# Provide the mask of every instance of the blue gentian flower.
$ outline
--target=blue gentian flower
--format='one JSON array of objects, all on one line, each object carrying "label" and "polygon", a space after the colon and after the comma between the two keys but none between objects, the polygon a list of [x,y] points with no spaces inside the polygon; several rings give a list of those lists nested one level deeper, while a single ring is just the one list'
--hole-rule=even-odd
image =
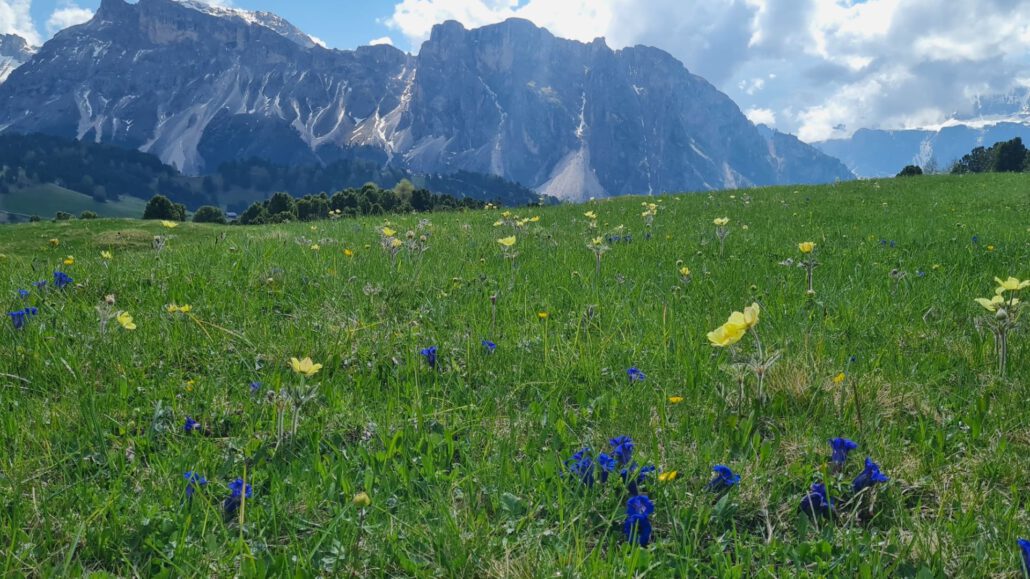
[{"label": "blue gentian flower", "polygon": [[979,244],[980,239],[977,234],[972,237],[972,242],[974,245]]},{"label": "blue gentian flower", "polygon": [[597,462],[601,469],[600,476],[602,484],[607,481],[609,475],[614,472],[617,466],[617,462],[615,458],[605,453],[600,453],[597,458]]},{"label": "blue gentian flower", "polygon": [[249,484],[244,485],[243,479],[238,478],[230,483],[229,486],[232,497],[239,498],[244,492],[244,487],[246,498],[252,498],[252,486]]},{"label": "blue gentian flower", "polygon": [[482,344],[488,353],[493,353],[497,346],[494,342],[486,339],[482,340]]},{"label": "blue gentian flower", "polygon": [[32,285],[36,287],[38,289],[42,289],[46,287],[49,281],[45,280],[41,280],[43,281],[34,282]]},{"label": "blue gentian flower", "polygon": [[865,463],[865,469],[859,476],[854,479],[853,484],[853,491],[856,493],[866,488],[871,487],[878,483],[884,483],[890,481],[889,477],[881,473],[879,466],[869,458],[867,457]]},{"label": "blue gentian flower", "polygon": [[630,382],[643,382],[646,378],[645,373],[635,367],[632,367],[627,370],[627,374],[629,378]]},{"label": "blue gentian flower", "polygon": [[649,465],[642,467],[638,467],[637,463],[634,462],[626,468],[622,469],[620,473],[623,481],[627,488],[628,492],[632,495],[637,495],[639,491],[638,486],[647,482],[647,478],[658,470],[654,465]]},{"label": "blue gentian flower", "polygon": [[849,452],[858,448],[858,444],[848,439],[839,437],[830,440],[832,451],[831,460],[835,465],[842,466],[846,463]]},{"label": "blue gentian flower", "polygon": [[38,309],[34,307],[30,307],[17,311],[8,313],[8,315],[11,319],[14,327],[17,330],[23,329],[29,317],[33,316],[38,314]]},{"label": "blue gentian flower", "polygon": [[187,482],[185,493],[187,498],[192,498],[195,491],[195,485],[200,486],[205,486],[208,482],[206,478],[193,471],[184,472],[184,477]]},{"label": "blue gentian flower", "polygon": [[889,243],[889,247],[891,248],[895,248],[896,246],[896,244],[894,240],[891,240]]},{"label": "blue gentian flower", "polygon": [[634,444],[631,438],[627,436],[620,436],[610,440],[609,443],[613,449],[613,454],[620,465],[626,465],[630,463],[634,448]]},{"label": "blue gentian flower", "polygon": [[23,289],[19,289],[18,292],[19,297],[23,298],[23,299],[27,298],[30,294],[31,293],[27,290]]},{"label": "blue gentian flower", "polygon": [[55,271],[53,275],[54,275],[54,284],[58,289],[63,289],[74,282],[72,278],[63,272]]},{"label": "blue gentian flower", "polygon": [[630,498],[627,504],[627,517],[623,526],[623,532],[627,540],[640,546],[647,546],[650,542],[652,527],[648,517],[654,512],[654,504],[647,496],[640,495]]},{"label": "blue gentian flower", "polygon": [[250,383],[250,392],[253,396],[259,392],[263,385],[260,381],[254,381]]},{"label": "blue gentian flower", "polygon": [[800,504],[799,510],[813,517],[821,515],[826,516],[832,514],[833,508],[832,499],[829,498],[825,485],[821,483],[813,483],[810,489],[810,493],[803,498]]},{"label": "blue gentian flower", "polygon": [[1030,541],[1020,538],[1018,540],[1018,544],[1021,550],[1024,567],[1024,571],[1030,575]]},{"label": "blue gentian flower", "polygon": [[433,345],[432,347],[426,348],[420,351],[420,354],[425,357],[428,364],[431,368],[435,368],[437,361],[437,347]]},{"label": "blue gentian flower", "polygon": [[569,472],[574,475],[584,484],[588,486],[593,486],[594,482],[594,462],[592,457],[590,448],[584,448],[574,454],[569,460],[564,463]]},{"label": "blue gentian flower", "polygon": [[724,465],[715,465],[712,469],[716,476],[707,484],[706,488],[713,492],[721,492],[730,488],[739,483],[741,478],[739,474],[734,474],[730,468]]},{"label": "blue gentian flower", "polygon": [[223,510],[226,518],[232,518],[238,511],[242,503],[242,497],[245,495],[248,500],[252,497],[252,488],[250,484],[244,485],[243,480],[239,478],[229,484],[231,495],[223,501]]},{"label": "blue gentian flower", "polygon": [[184,427],[183,428],[186,433],[190,433],[200,428],[200,424],[191,417],[187,417],[184,423]]}]

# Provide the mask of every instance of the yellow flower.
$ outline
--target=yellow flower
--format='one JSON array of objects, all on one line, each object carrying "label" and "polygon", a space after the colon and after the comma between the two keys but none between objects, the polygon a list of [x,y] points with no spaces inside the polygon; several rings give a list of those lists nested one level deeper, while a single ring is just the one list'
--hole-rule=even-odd
[{"label": "yellow flower", "polygon": [[113,259],[113,254],[109,251],[102,251],[100,255],[101,255],[102,259],[106,260],[110,260]]},{"label": "yellow flower", "polygon": [[535,216],[531,218],[530,217],[529,222],[535,223],[540,221],[540,217],[539,216]]},{"label": "yellow flower", "polygon": [[597,220],[597,216],[593,211],[589,211],[583,214],[583,215],[589,219],[592,220]]},{"label": "yellow flower", "polygon": [[354,254],[352,250],[348,249],[344,249],[344,252],[343,252],[346,257],[353,257]]},{"label": "yellow flower", "polygon": [[403,242],[396,238],[391,238],[390,244],[391,248],[395,248],[393,249],[400,248],[403,244]]},{"label": "yellow flower", "polygon": [[747,329],[749,329],[757,325],[759,321],[760,308],[757,303],[753,303],[752,305],[745,308],[743,314]]},{"label": "yellow flower", "polygon": [[746,332],[746,327],[744,326],[727,323],[713,331],[708,333],[707,337],[713,346],[720,347],[726,347],[734,344],[740,341]]},{"label": "yellow flower", "polygon": [[137,329],[137,327],[132,316],[127,312],[119,312],[116,318],[118,322],[125,330],[132,331]]},{"label": "yellow flower", "polygon": [[163,227],[171,229],[174,228],[178,227],[178,223],[177,223],[173,221],[163,220],[161,223]]},{"label": "yellow flower", "polygon": [[506,219],[510,218],[512,215],[513,214],[509,211],[506,211],[502,213],[502,217]]},{"label": "yellow flower", "polygon": [[745,231],[749,230],[749,226],[745,224],[741,226],[741,229]]},{"label": "yellow flower", "polygon": [[843,383],[846,378],[846,377],[845,373],[841,372],[832,379],[835,384],[839,384]]},{"label": "yellow flower", "polygon": [[503,221],[499,220],[492,224],[496,227],[499,227],[503,225],[504,223]]},{"label": "yellow flower", "polygon": [[396,235],[397,231],[392,229],[388,227],[383,227],[381,231],[384,236],[389,237],[393,237]]},{"label": "yellow flower", "polygon": [[510,248],[515,245],[517,240],[515,236],[509,236],[509,237],[498,239],[497,242],[504,247]]},{"label": "yellow flower", "polygon": [[671,471],[663,472],[658,475],[658,480],[661,482],[670,482],[675,480],[678,476],[678,471]]},{"label": "yellow flower", "polygon": [[69,266],[74,265],[75,261],[74,257],[72,256],[67,256],[63,261],[64,266]]},{"label": "yellow flower", "polygon": [[684,401],[684,397],[680,396],[670,396],[667,401],[671,404],[676,405],[681,403]]},{"label": "yellow flower", "polygon": [[542,311],[537,314],[539,319],[542,320],[547,320],[549,317],[549,313],[544,311]]},{"label": "yellow flower", "polygon": [[60,240],[55,238],[53,238],[49,240],[49,244],[53,247],[58,247],[60,244]]},{"label": "yellow flower", "polygon": [[291,365],[294,372],[310,377],[318,373],[323,366],[320,364],[315,364],[310,357],[305,357],[303,360],[299,360],[295,357],[291,359]]},{"label": "yellow flower", "polygon": [[309,248],[313,251],[319,251],[320,249],[320,248],[319,244],[314,244]]},{"label": "yellow flower", "polygon": [[686,277],[690,276],[691,272],[689,268],[685,266],[679,269],[679,273],[682,277]]},{"label": "yellow flower", "polygon": [[933,264],[932,268],[931,269],[935,271],[941,269],[941,264]]},{"label": "yellow flower", "polygon": [[166,311],[171,314],[180,313],[185,314],[191,312],[192,308],[190,305],[179,306],[174,303],[166,306]]},{"label": "yellow flower", "polygon": [[599,246],[603,245],[603,238],[601,237],[596,237],[592,239],[591,244],[594,246]]},{"label": "yellow flower", "polygon": [[1006,291],[1018,291],[1030,287],[1030,279],[1022,281],[1014,277],[1010,276],[1007,280],[1002,280],[996,277],[995,280],[999,285],[997,294]]},{"label": "yellow flower", "polygon": [[995,250],[995,246],[993,245],[987,245],[986,248],[988,252],[992,252]]},{"label": "yellow flower", "polygon": [[713,223],[717,226],[722,227],[727,225],[730,221],[731,220],[727,217],[722,217],[724,218],[717,218],[713,220]]},{"label": "yellow flower", "polygon": [[1007,300],[999,293],[990,299],[982,298],[977,298],[975,301],[987,310],[991,312],[996,312],[1001,306],[1008,305],[1014,306],[1020,303],[1019,299],[1014,298]]},{"label": "yellow flower", "polygon": [[805,254],[809,254],[813,252],[816,245],[814,242],[801,242],[798,246],[801,253]]},{"label": "yellow flower", "polygon": [[359,492],[353,497],[352,502],[355,506],[362,507],[367,507],[371,505],[371,499],[369,495],[365,492]]}]

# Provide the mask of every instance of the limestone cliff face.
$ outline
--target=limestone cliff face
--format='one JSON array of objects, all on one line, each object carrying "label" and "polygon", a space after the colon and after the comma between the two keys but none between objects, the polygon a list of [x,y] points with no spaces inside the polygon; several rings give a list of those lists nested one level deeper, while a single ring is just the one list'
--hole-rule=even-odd
[{"label": "limestone cliff face", "polygon": [[800,182],[824,182],[853,177],[840,163],[802,143],[762,134],[729,98],[663,51],[642,46],[613,51],[601,39],[586,44],[558,38],[526,21],[514,20],[469,31],[454,21],[436,26],[416,57],[385,45],[349,51],[327,50],[277,15],[211,7],[190,0],[104,0],[92,21],[60,32],[0,87],[0,130],[48,133],[115,144],[149,152],[189,173],[203,173],[226,161],[257,156],[284,163],[318,163],[346,157],[360,157],[421,172],[446,173],[462,170],[497,175],[564,199]]}]

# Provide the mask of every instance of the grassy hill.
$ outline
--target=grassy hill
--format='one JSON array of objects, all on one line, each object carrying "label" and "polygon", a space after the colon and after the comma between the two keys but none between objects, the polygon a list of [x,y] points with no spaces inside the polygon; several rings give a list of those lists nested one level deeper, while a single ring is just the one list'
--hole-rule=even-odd
[{"label": "grassy hill", "polygon": [[[1018,538],[1030,535],[1029,320],[1009,337],[1008,376],[999,374],[988,312],[972,300],[994,295],[995,276],[1030,278],[1030,180],[1019,174],[868,181],[660,198],[627,198],[523,213],[541,219],[515,231],[494,211],[352,220],[246,228],[108,220],[17,225],[0,229],[0,294],[7,310],[39,308],[20,331],[4,319],[0,379],[0,433],[5,451],[0,477],[0,559],[4,576],[79,574],[221,576],[683,576],[1020,576]],[[624,434],[635,442],[631,461],[658,469],[629,486],[640,469],[621,465],[601,483],[605,463],[592,463],[592,487],[565,464],[582,447],[614,455],[608,440]],[[636,548],[622,536],[632,486],[653,501],[651,545]],[[714,348],[705,336],[752,302],[762,307],[758,323],[732,348]],[[798,509],[814,481],[827,484],[835,515],[808,517]],[[891,480],[855,494],[852,486],[870,456]],[[814,297],[808,295],[798,242],[815,241]],[[846,437],[859,444],[842,468],[833,468],[829,438]],[[720,463],[742,477],[722,494],[705,489]],[[56,269],[75,278],[64,290],[32,287]],[[405,242],[394,258],[383,248],[381,227],[389,225]],[[290,360],[309,356],[323,367],[309,378],[292,371]],[[748,363],[764,366],[774,352],[780,357],[763,375],[763,394]],[[652,228],[646,229],[641,202],[658,203]],[[231,482],[252,484],[252,496],[233,498]],[[596,236],[608,247],[598,264],[590,245]],[[130,313],[137,329],[127,331],[112,315]],[[721,243],[712,219],[730,218]],[[518,238],[507,259],[498,238]],[[168,312],[171,303],[192,306],[188,313]],[[421,351],[436,346],[435,368]],[[646,380],[630,381],[630,368],[644,372]]]},{"label": "grassy hill", "polygon": [[127,197],[115,202],[99,203],[90,196],[52,184],[45,184],[26,188],[0,195],[0,213],[6,213],[9,220],[24,221],[34,215],[47,219],[53,218],[55,209],[77,215],[84,211],[92,211],[103,217],[123,217],[138,218],[142,216],[146,202],[140,199]]}]

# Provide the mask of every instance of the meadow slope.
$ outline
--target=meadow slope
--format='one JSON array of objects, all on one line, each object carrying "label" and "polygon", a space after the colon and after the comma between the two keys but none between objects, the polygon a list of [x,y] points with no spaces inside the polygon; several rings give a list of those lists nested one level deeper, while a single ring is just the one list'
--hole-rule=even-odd
[{"label": "meadow slope", "polygon": [[[0,564],[2,575],[233,576],[633,576],[1022,576],[1018,538],[1030,535],[1030,418],[1030,337],[1025,326],[1011,336],[1009,374],[1001,378],[978,298],[993,296],[996,276],[1030,278],[1030,179],[1021,175],[930,177],[651,198],[622,198],[584,205],[514,210],[523,218],[540,217],[518,229],[496,225],[500,210],[251,227],[108,220],[26,224],[0,228],[0,299],[7,311],[38,307],[19,330],[6,315],[0,330],[0,439]],[[635,440],[634,460],[658,467],[640,488],[654,503],[652,544],[641,549],[622,536],[628,492],[618,475],[589,487],[565,471],[565,461],[583,446],[610,453],[608,440],[621,434]],[[753,377],[747,375],[743,400],[728,363],[747,359],[755,346],[748,335],[733,350],[712,347],[705,335],[754,301],[762,307],[757,331],[766,350],[783,354],[765,378],[766,400],[758,399]],[[837,516],[808,518],[798,505],[816,480],[828,483]],[[849,499],[850,488],[867,455],[892,479]],[[795,265],[802,240],[816,242],[815,296],[805,296],[805,271]],[[839,475],[832,472],[828,439],[847,436],[859,444]],[[715,464],[728,465],[742,480],[722,496],[705,490]],[[385,225],[404,240],[394,263],[380,242]],[[290,368],[290,359],[309,357],[323,368],[304,379]],[[232,502],[229,484],[240,477],[253,486],[252,496]],[[590,240],[599,235],[607,247],[597,276]],[[642,202],[658,204],[650,236],[645,229]],[[515,235],[514,259],[505,259],[498,239]],[[722,250],[712,222],[730,218]],[[53,287],[54,270],[75,279],[64,290]],[[420,351],[437,346],[435,369]],[[631,383],[626,370],[636,367],[647,377]],[[130,313],[134,331],[112,316]]]}]

